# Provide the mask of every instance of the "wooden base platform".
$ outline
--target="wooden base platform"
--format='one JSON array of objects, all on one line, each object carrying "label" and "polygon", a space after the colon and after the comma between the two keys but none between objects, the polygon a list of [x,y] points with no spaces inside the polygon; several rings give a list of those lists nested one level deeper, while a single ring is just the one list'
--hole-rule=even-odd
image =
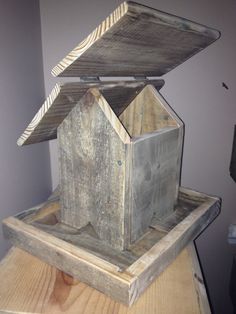
[{"label": "wooden base platform", "polygon": [[115,301],[105,295],[81,282],[77,281],[55,268],[43,262],[37,258],[17,248],[12,248],[6,257],[0,262],[0,277],[4,284],[0,285],[0,313],[17,314],[21,313],[28,314],[124,314],[195,314],[211,314],[203,280],[194,247],[190,247],[181,252],[174,262],[154,281],[133,306],[129,307]]},{"label": "wooden base platform", "polygon": [[14,244],[72,276],[93,287],[120,302],[131,305],[153,281],[176,257],[185,246],[191,241],[219,214],[220,202],[218,198],[208,196],[204,194],[186,189],[180,188],[178,203],[174,213],[161,222],[154,217],[151,226],[144,236],[127,250],[121,252],[104,245],[97,237],[90,225],[79,230],[60,223],[59,195],[54,195],[44,204],[32,209],[23,212],[14,217],[7,218],[3,222],[4,233]]}]

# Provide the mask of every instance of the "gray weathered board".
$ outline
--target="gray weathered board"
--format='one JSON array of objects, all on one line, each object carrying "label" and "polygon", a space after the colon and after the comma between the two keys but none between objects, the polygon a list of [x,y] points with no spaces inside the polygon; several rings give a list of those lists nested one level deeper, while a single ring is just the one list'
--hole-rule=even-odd
[{"label": "gray weathered board", "polygon": [[52,70],[52,74],[56,76],[146,76],[160,76],[166,73],[206,47],[213,42],[219,37],[219,32],[215,30],[183,18],[168,14],[131,1],[128,1],[123,3],[109,16],[84,40],[75,48]]},{"label": "gray weathered board", "polygon": [[153,86],[147,84],[120,116],[118,118],[98,89],[90,89],[71,111],[58,128],[58,135],[61,188],[61,220],[68,225],[80,228],[91,225],[100,240],[122,251],[144,234],[154,216],[161,218],[173,212],[178,193],[183,131],[182,123]]},{"label": "gray weathered board", "polygon": [[4,235],[12,241],[12,243],[76,278],[90,285],[118,301],[131,305],[149,285],[175,258],[186,245],[201,233],[208,224],[212,222],[219,213],[220,207],[220,199],[183,188],[181,188],[175,210],[170,217],[160,221],[154,218],[146,234],[138,241],[128,249],[121,252],[103,244],[96,236],[90,228],[79,230],[61,223],[60,218],[58,196],[39,206],[23,212],[14,217],[9,217],[3,221],[3,227]]},{"label": "gray weathered board", "polygon": [[25,130],[17,142],[19,146],[36,143],[57,138],[57,128],[86,92],[91,88],[98,88],[109,104],[114,112],[119,116],[122,112],[143,88],[147,84],[153,84],[158,91],[164,84],[164,80],[141,80],[136,81],[111,81],[79,82],[62,83],[56,85],[31,122]]}]

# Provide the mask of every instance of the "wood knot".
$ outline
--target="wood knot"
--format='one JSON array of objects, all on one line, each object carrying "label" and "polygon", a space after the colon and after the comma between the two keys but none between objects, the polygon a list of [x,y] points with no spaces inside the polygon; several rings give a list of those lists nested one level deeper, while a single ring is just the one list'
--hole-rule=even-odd
[{"label": "wood knot", "polygon": [[61,273],[62,277],[63,280],[66,285],[73,286],[78,284],[78,280],[77,280],[71,276],[63,272]]}]

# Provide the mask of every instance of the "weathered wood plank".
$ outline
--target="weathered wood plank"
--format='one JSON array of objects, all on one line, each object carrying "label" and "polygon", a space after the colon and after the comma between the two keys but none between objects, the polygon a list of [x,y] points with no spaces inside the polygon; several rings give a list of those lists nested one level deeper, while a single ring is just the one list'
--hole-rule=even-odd
[{"label": "weathered wood plank", "polygon": [[[154,86],[148,85],[148,88],[152,98],[156,99],[156,105],[158,102],[158,106],[162,107],[162,113],[164,117],[165,120],[169,120],[167,124],[169,125],[171,120],[174,120],[177,125],[179,129],[178,141],[175,153],[177,157],[177,162],[175,170],[176,174],[175,183],[176,181],[176,192],[175,199],[179,198],[178,197],[178,188],[180,184],[180,180],[181,172],[183,147],[184,131],[184,123],[167,102],[162,96],[157,89],[154,88]],[[168,119],[166,118],[169,114],[169,118]],[[158,114],[156,114],[157,118]],[[166,111],[168,114],[167,116]],[[172,121],[171,124],[173,123]]]},{"label": "weathered wood plank", "polygon": [[60,209],[58,196],[48,200],[46,203],[20,213],[15,217],[21,220],[55,236],[56,237],[72,244],[98,256],[111,263],[118,266],[123,269],[125,265],[129,266],[146,252],[161,239],[179,223],[201,204],[195,200],[191,202],[181,193],[173,213],[165,219],[161,220],[154,217],[150,223],[150,227],[143,236],[126,250],[122,251],[116,250],[112,247],[104,244],[102,241],[98,239],[96,234],[91,226],[79,229],[64,224],[60,222],[60,217],[59,213]]},{"label": "weathered wood plank", "polygon": [[[200,306],[205,300],[206,294],[203,282],[201,284],[201,290],[195,289],[194,280],[196,280],[196,269],[192,262],[195,254],[185,249],[176,259],[155,281],[132,307],[126,306],[113,300],[107,296],[80,281],[77,281],[54,267],[49,265],[29,254],[17,248],[13,248],[1,262],[0,267],[0,278],[4,278],[4,284],[0,284],[0,312],[16,314],[22,313],[27,314],[69,314],[76,313],[91,314],[147,314],[206,314],[210,313],[209,307],[204,309]],[[197,273],[200,279],[202,274]]]},{"label": "weathered wood plank", "polygon": [[[3,221],[3,229],[4,233],[13,243],[61,270],[75,277],[121,302],[131,305],[154,279],[174,260],[181,250],[201,232],[218,215],[219,211],[220,202],[218,198],[208,196],[204,194],[181,188],[180,191],[178,205],[176,209],[181,211],[181,206],[189,206],[191,210],[185,211],[187,216],[180,217],[180,221],[176,221],[176,225],[171,227],[168,233],[153,229],[155,226],[152,227],[144,238],[140,240],[134,245],[130,247],[129,252],[130,256],[134,256],[136,260],[127,268],[123,269],[102,257],[98,257],[95,253],[89,252],[87,250],[54,236],[49,227],[52,221],[48,224],[44,216],[40,214],[39,209],[35,209],[37,216],[30,209],[29,216],[34,217],[39,217],[39,223],[45,223],[48,227],[47,232],[41,230],[37,227],[13,217],[8,218]],[[51,214],[50,207],[44,206],[43,211],[44,215],[46,207]],[[18,216],[25,220],[26,213]],[[37,221],[29,220],[33,224]]]},{"label": "weathered wood plank", "polygon": [[116,299],[125,304],[129,304],[129,288],[133,277],[125,272],[120,272],[120,268],[108,262],[107,262],[84,250],[76,247],[47,233],[32,226],[24,224],[24,223],[12,217],[11,218],[6,219],[3,227],[4,233],[14,244],[30,253],[39,257],[39,258],[56,267],[68,274],[77,278],[101,291],[111,297],[115,294],[117,297]]},{"label": "weathered wood plank", "polygon": [[174,206],[177,200],[176,196],[178,192],[179,184],[177,177],[178,156],[176,152],[178,151],[179,132],[179,128],[174,128],[170,129],[165,129],[147,136],[146,134],[132,143],[132,174],[131,179],[132,193],[131,200],[132,204],[131,219],[131,244],[138,239],[150,225],[153,217],[157,217],[161,219],[171,214],[174,210]]},{"label": "weathered wood plank", "polygon": [[[123,271],[142,255],[136,255],[131,251],[121,251],[114,249],[114,247],[106,245],[104,242],[91,235],[85,230],[79,230],[75,228],[70,227],[61,223],[57,223],[54,225],[50,225],[36,222],[31,224],[39,229],[49,233],[56,237],[83,249],[88,252],[93,254],[98,257],[103,259],[108,262],[119,267],[120,271]],[[153,246],[156,242],[156,236],[154,241],[153,239]]]},{"label": "weathered wood plank", "polygon": [[164,84],[164,80],[145,80],[133,81],[113,81],[77,82],[61,84],[57,84],[52,91],[31,122],[18,140],[18,146],[36,143],[57,138],[57,129],[58,127],[69,113],[83,96],[90,88],[98,88],[108,102],[114,112],[119,116],[124,110],[143,88],[147,84],[152,84],[159,90]]},{"label": "weathered wood plank", "polygon": [[126,238],[128,222],[125,218],[125,211],[129,211],[129,204],[125,204],[125,190],[126,164],[129,160],[126,155],[126,144],[130,143],[130,137],[104,98],[97,89],[90,89],[61,124],[58,129],[59,152],[61,187],[61,221],[71,226],[81,228],[91,224],[99,238],[115,248],[122,250],[129,245]]},{"label": "weathered wood plank", "polygon": [[[128,268],[127,271],[135,276],[136,280],[134,284],[138,287],[136,290],[137,295],[133,296],[136,299],[151,283],[155,278],[153,274],[160,274],[166,266],[173,260],[174,260],[181,250],[191,241],[199,235],[206,226],[216,218],[220,210],[220,199],[211,197],[193,211],[174,228],[145,254]],[[201,193],[189,191],[183,188],[183,192],[188,194],[191,199],[191,192],[195,198],[202,197]]]},{"label": "weathered wood plank", "polygon": [[130,104],[119,116],[120,120],[132,138],[138,137],[147,133],[155,132],[161,129],[175,127],[182,125],[182,123],[179,119],[173,112],[169,106],[167,108],[166,103],[160,102],[160,95],[153,86],[149,84],[150,85],[145,86],[139,94]]},{"label": "weathered wood plank", "polygon": [[108,17],[84,40],[65,57],[52,71],[53,76],[160,76],[168,72],[216,40],[219,36],[219,32],[207,27],[185,19],[156,10],[134,2],[129,1],[123,3]]},{"label": "weathered wood plank", "polygon": [[154,216],[160,218],[167,216],[173,212],[174,206],[177,200],[178,193],[180,170],[181,172],[180,162],[182,154],[183,124],[173,111],[153,86],[147,85],[123,112],[119,118],[132,138],[131,147],[132,156],[130,177],[131,195],[131,211],[130,215],[131,223],[131,243],[137,240],[148,228]]}]

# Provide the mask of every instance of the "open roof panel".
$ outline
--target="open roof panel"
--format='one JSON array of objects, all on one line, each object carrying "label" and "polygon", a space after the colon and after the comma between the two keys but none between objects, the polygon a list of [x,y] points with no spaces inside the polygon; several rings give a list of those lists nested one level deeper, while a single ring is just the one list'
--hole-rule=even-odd
[{"label": "open roof panel", "polygon": [[161,76],[174,68],[215,41],[221,35],[218,31],[183,18],[168,14],[131,1],[123,3],[109,16],[83,41],[76,47],[52,70],[52,75],[57,76],[77,77],[84,76]]}]

